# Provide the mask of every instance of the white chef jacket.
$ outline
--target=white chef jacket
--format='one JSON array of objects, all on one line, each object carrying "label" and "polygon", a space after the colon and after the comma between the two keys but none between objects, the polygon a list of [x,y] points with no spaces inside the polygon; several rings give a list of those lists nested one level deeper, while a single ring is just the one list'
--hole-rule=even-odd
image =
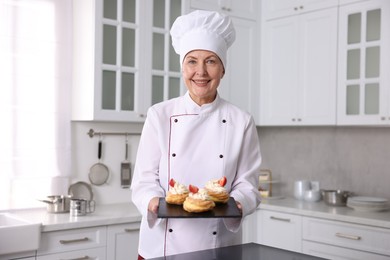
[{"label": "white chef jacket", "polygon": [[183,219],[184,218],[157,219],[156,215],[148,211],[148,204],[153,197],[165,197],[171,178],[185,185],[192,184],[202,188],[209,179],[216,179],[226,176],[227,180],[226,188],[234,199],[242,204],[243,217],[255,211],[260,202],[260,198],[258,190],[258,178],[260,170],[261,158],[257,132],[253,118],[247,113],[217,96],[215,100],[211,103],[200,106],[193,101],[187,92],[184,96],[166,101],[152,106],[148,111],[141,137],[137,155],[131,189],[132,193],[132,199],[142,215],[139,245],[139,254],[145,258],[150,258],[232,245],[241,243],[241,218],[227,218],[223,219],[209,218]]}]

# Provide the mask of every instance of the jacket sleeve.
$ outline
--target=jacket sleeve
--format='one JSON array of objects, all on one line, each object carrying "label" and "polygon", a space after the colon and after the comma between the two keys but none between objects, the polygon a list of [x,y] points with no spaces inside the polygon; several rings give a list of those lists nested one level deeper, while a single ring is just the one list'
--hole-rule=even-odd
[{"label": "jacket sleeve", "polygon": [[247,124],[244,135],[241,149],[238,161],[236,178],[232,184],[231,196],[242,205],[242,219],[223,219],[228,230],[234,232],[238,231],[244,217],[254,212],[260,203],[261,199],[260,194],[258,190],[261,159],[260,147],[256,127],[253,118],[251,117]]},{"label": "jacket sleeve", "polygon": [[157,114],[151,107],[148,111],[146,120],[143,128],[137,153],[136,160],[131,188],[131,192],[132,200],[144,218],[148,220],[149,227],[151,227],[157,223],[157,215],[154,214],[148,211],[148,205],[151,199],[155,197],[163,197],[165,193],[159,182],[159,166],[161,155],[161,151],[158,144],[158,125]]}]

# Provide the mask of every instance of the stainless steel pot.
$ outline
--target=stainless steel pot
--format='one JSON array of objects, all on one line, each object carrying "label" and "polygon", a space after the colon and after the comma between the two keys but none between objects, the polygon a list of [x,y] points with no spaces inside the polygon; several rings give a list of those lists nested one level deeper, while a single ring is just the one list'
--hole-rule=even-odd
[{"label": "stainless steel pot", "polygon": [[73,197],[70,195],[54,195],[50,196],[47,196],[47,199],[41,200],[39,201],[46,203],[47,205],[47,212],[52,213],[66,213],[70,211],[70,199]]},{"label": "stainless steel pot", "polygon": [[348,191],[338,190],[321,190],[322,196],[326,204],[333,206],[345,206],[347,202],[347,199],[352,193]]}]

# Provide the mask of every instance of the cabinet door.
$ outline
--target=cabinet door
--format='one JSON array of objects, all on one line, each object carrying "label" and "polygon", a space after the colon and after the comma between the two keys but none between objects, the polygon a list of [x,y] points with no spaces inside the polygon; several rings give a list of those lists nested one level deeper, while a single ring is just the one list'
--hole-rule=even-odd
[{"label": "cabinet door", "polygon": [[299,60],[300,77],[298,83],[299,94],[298,99],[298,112],[297,117],[298,121],[305,125],[336,125],[336,97],[337,75],[337,8],[331,8],[322,11],[310,13],[299,16],[300,23]]},{"label": "cabinet door", "polygon": [[124,260],[133,259],[137,259],[138,253],[139,229],[140,223],[132,223],[128,224],[114,225],[108,226],[107,233],[107,259]]},{"label": "cabinet door", "polygon": [[301,216],[293,215],[284,213],[276,212],[265,210],[259,210],[257,231],[259,235],[258,243],[269,246],[275,247],[292,251],[301,252],[302,237],[302,233],[301,229],[302,227]]},{"label": "cabinet door", "polygon": [[320,11],[271,21],[264,24],[264,38],[263,36],[261,75],[262,80],[260,94],[261,116],[260,121],[262,125],[334,125],[336,116],[336,84],[337,36],[337,8],[333,8]]},{"label": "cabinet door", "polygon": [[222,12],[230,16],[238,17],[248,19],[257,20],[257,8],[258,0],[191,0],[191,8],[196,9],[211,10],[215,11]]},{"label": "cabinet door", "polygon": [[257,43],[257,22],[233,17],[232,20],[236,30],[236,40],[229,50],[228,52],[226,73],[225,74],[218,89],[219,95],[229,101],[252,114],[257,119],[257,108],[256,97],[258,97],[256,79],[256,73],[257,69],[256,65],[259,60],[255,58],[258,56],[256,41]]},{"label": "cabinet door", "polygon": [[327,1],[321,0],[262,0],[262,9],[263,19],[267,20],[289,16],[293,15],[297,15],[302,13],[312,11],[319,10],[331,7],[336,7],[338,4],[338,0],[325,0]]},{"label": "cabinet door", "polygon": [[40,255],[36,257],[36,260],[57,260],[72,259],[77,260],[75,259],[96,260],[102,260],[109,259],[111,258],[106,258],[106,252],[105,247],[102,247],[98,248],[93,248],[81,250],[72,251],[54,254],[44,255]]},{"label": "cabinet door", "polygon": [[390,33],[389,29],[390,19],[390,4],[388,1],[374,0],[351,5],[341,6],[339,14],[339,52],[338,101],[338,125],[390,125],[390,76],[387,71],[390,66]]},{"label": "cabinet door", "polygon": [[260,125],[289,125],[293,124],[297,113],[298,87],[298,79],[299,70],[298,65],[299,55],[298,51],[300,47],[298,43],[299,25],[299,21],[294,17],[280,19],[264,23],[263,30],[261,68],[260,111]]}]

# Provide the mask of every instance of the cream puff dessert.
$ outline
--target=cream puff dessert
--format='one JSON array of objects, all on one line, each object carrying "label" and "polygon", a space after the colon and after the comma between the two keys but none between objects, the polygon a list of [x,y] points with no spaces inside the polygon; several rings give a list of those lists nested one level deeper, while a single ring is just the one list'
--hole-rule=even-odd
[{"label": "cream puff dessert", "polygon": [[227,203],[229,199],[229,194],[224,186],[226,185],[227,180],[225,176],[219,179],[215,179],[211,180],[206,183],[205,188],[211,199],[216,203]]},{"label": "cream puff dessert", "polygon": [[178,182],[173,179],[172,178],[169,182],[169,188],[167,194],[165,198],[166,202],[170,204],[181,205],[182,205],[189,194],[189,190],[188,189],[185,185]]},{"label": "cream puff dessert", "polygon": [[188,212],[192,212],[196,213],[208,211],[214,208],[215,207],[215,203],[211,199],[207,192],[204,188],[199,189],[199,188],[193,185],[189,185],[189,191],[190,191],[189,195],[185,200],[183,204],[183,208]]}]

